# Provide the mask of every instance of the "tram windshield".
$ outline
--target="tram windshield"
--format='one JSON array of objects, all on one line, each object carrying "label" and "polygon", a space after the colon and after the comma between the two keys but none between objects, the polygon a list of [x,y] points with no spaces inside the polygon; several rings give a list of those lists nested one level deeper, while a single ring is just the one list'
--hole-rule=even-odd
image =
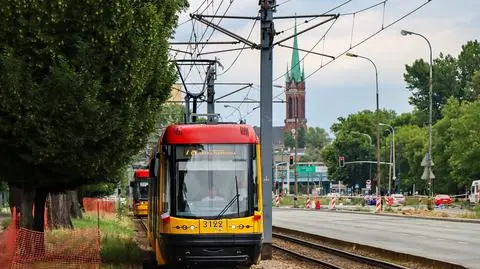
[{"label": "tram windshield", "polygon": [[133,190],[134,198],[135,201],[147,201],[148,199],[148,182],[146,181],[136,181],[135,184],[135,189]]},{"label": "tram windshield", "polygon": [[[252,178],[253,172],[253,160],[252,156],[253,146],[246,144],[206,144],[200,145],[186,145],[176,146],[176,171],[177,171],[175,188],[176,198],[176,215],[180,217],[204,218],[229,217],[247,216],[251,210],[249,201],[253,200],[253,196],[249,194],[249,188],[253,188]],[[234,197],[238,195],[238,199]]]}]

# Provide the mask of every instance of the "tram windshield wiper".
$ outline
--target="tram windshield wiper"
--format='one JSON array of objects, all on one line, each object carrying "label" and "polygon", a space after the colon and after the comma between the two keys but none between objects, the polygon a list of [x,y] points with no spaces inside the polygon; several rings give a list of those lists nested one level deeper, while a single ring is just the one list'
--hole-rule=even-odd
[{"label": "tram windshield wiper", "polygon": [[223,209],[216,218],[217,219],[218,219],[224,215],[227,211],[234,203],[236,200],[237,202],[237,212],[239,217],[240,215],[239,202],[239,198],[238,183],[237,176],[235,176],[236,192],[236,194]]}]

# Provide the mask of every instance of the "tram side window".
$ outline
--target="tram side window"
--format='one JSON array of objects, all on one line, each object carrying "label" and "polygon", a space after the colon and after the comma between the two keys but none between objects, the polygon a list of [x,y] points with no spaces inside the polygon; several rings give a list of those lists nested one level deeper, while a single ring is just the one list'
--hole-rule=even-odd
[{"label": "tram side window", "polygon": [[163,185],[163,189],[162,193],[163,199],[163,203],[162,208],[163,206],[163,212],[169,212],[170,210],[170,165],[170,161],[167,160],[166,165],[166,170],[164,174]]},{"label": "tram side window", "polygon": [[[253,177],[253,198],[254,202],[253,205],[255,210],[258,210],[258,194],[257,175],[257,168],[256,155],[255,153],[252,163]],[[254,149],[255,151],[255,148]]]}]

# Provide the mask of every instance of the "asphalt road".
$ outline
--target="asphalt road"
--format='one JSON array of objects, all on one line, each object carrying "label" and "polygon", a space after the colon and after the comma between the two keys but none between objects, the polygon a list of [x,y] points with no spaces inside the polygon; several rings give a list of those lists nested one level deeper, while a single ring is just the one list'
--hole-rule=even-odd
[{"label": "asphalt road", "polygon": [[460,264],[469,268],[480,268],[480,255],[478,251],[480,246],[480,224],[452,222],[437,220],[430,220],[361,214],[327,212],[323,211],[311,211],[288,209],[277,209],[273,208],[273,226],[282,227],[358,243],[435,259]]}]

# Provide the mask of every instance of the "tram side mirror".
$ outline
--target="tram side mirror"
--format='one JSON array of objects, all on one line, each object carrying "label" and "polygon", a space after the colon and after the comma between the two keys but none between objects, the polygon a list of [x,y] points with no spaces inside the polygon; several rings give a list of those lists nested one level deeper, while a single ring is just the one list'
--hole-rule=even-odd
[{"label": "tram side mirror", "polygon": [[156,160],[157,159],[160,159],[160,153],[157,152],[155,155]]},{"label": "tram side mirror", "polygon": [[130,187],[134,188],[135,186],[134,182],[132,182],[134,181],[130,182],[129,186],[130,184]]}]

